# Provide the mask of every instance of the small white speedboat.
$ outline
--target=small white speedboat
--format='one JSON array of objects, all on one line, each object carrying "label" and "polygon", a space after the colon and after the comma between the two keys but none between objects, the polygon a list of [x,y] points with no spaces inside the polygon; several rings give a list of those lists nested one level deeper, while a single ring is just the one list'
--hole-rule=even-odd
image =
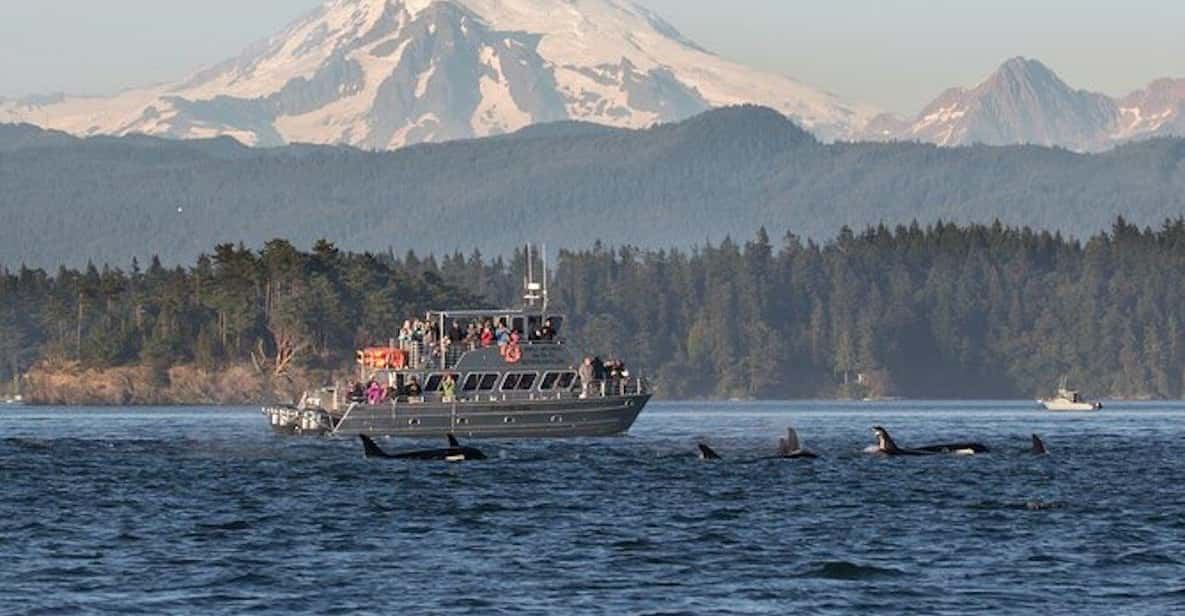
[{"label": "small white speedboat", "polygon": [[1096,401],[1088,401],[1082,398],[1078,391],[1067,388],[1067,381],[1064,377],[1060,382],[1057,394],[1053,397],[1037,400],[1046,410],[1055,411],[1096,411],[1102,409],[1103,405]]}]

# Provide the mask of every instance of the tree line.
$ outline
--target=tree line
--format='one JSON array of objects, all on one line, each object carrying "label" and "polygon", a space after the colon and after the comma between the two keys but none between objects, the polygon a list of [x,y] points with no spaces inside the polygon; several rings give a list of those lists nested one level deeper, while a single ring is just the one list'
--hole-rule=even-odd
[{"label": "tree line", "polygon": [[[632,369],[653,380],[665,397],[789,398],[847,396],[962,397],[1028,397],[1051,390],[1063,375],[1094,396],[1180,398],[1185,394],[1185,220],[1168,220],[1157,229],[1136,227],[1120,217],[1109,230],[1083,242],[1047,232],[1001,225],[877,226],[858,234],[847,228],[822,244],[788,233],[775,244],[764,229],[743,244],[730,239],[688,250],[656,250],[598,245],[559,253],[551,274],[552,305],[567,315],[563,333],[580,350],[626,360]],[[284,240],[273,240],[257,251],[226,243],[188,267],[150,266],[62,268],[53,273],[27,268],[0,271],[0,374],[9,379],[38,362],[78,361],[95,366],[149,365],[163,380],[170,365],[188,362],[210,369],[243,362],[275,375],[297,365],[349,371],[356,348],[394,337],[403,321],[435,308],[475,308],[516,304],[530,257],[525,248],[504,257],[486,258],[479,253],[420,257],[413,253],[347,253],[322,240],[305,253]]]}]

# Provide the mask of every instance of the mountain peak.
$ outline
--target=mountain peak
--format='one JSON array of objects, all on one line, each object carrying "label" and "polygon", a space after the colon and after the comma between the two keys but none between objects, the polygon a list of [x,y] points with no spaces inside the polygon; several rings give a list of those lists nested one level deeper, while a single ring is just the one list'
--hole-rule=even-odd
[{"label": "mountain peak", "polygon": [[999,76],[1016,79],[1025,80],[1050,78],[1058,79],[1055,73],[1039,60],[1031,59],[1021,56],[1017,56],[1004,61],[997,70],[994,76]]},{"label": "mountain peak", "polygon": [[143,133],[162,137],[193,138],[227,135],[251,145],[276,145],[288,142],[347,144],[373,149],[391,149],[414,143],[505,134],[534,123],[573,120],[634,129],[681,120],[712,108],[747,103],[766,104],[827,139],[851,134],[873,115],[871,109],[842,103],[834,96],[779,75],[764,73],[730,62],[704,51],[652,12],[628,0],[329,0],[278,34],[252,47],[236,58],[201,71],[186,81],[126,92],[107,99],[66,98],[51,104],[24,106],[0,102],[0,121],[40,122],[78,135]]},{"label": "mountain peak", "polygon": [[927,141],[943,145],[962,145],[980,143],[991,145],[1025,144],[1056,145],[1078,150],[1098,150],[1110,142],[1119,114],[1117,103],[1104,95],[1075,89],[1065,83],[1054,71],[1038,60],[1018,56],[1006,60],[987,78],[972,89],[958,88],[949,89],[929,105],[913,121],[896,123],[885,118],[874,124],[878,131],[867,131],[864,136],[873,139],[907,139]]}]

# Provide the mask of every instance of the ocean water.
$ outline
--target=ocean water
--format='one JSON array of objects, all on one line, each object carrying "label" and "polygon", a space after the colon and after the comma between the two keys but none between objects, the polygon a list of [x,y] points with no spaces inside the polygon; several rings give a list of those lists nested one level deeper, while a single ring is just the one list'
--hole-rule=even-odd
[{"label": "ocean water", "polygon": [[[254,408],[111,409],[0,408],[0,613],[238,613],[772,614],[961,614],[974,611],[1027,614],[1185,614],[1185,407],[1168,403],[1114,404],[1096,414],[1051,414],[1024,402],[764,403],[671,403],[652,403],[626,437],[582,440],[473,441],[491,460],[459,464],[365,460],[355,439],[274,437]],[[954,439],[982,441],[993,449],[988,455],[885,458],[867,454],[873,424],[886,425],[902,446]],[[764,460],[788,424],[794,424],[818,460]],[[700,462],[694,452],[697,441],[707,442],[726,458],[719,462]],[[1052,454],[1037,458],[1026,453],[1032,431],[1042,434]],[[386,440],[383,446],[395,450],[440,443]]]}]

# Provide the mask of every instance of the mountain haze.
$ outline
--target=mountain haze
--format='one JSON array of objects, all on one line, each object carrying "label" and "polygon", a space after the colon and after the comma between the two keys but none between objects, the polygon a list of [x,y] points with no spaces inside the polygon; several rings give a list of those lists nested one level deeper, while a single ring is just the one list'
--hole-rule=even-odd
[{"label": "mountain haze", "polygon": [[1157,136],[1185,134],[1185,80],[1161,79],[1120,99],[1071,87],[1040,61],[1017,57],[1007,61],[989,77],[972,89],[957,87],[945,91],[911,120],[885,113],[875,117],[858,137],[877,140],[915,140],[946,146],[977,144],[997,145],[1030,144],[1063,147],[1078,151],[1099,151],[1126,141]]},{"label": "mountain haze", "polygon": [[697,46],[652,12],[627,0],[327,0],[321,7],[235,58],[201,71],[181,82],[132,90],[107,98],[52,96],[0,102],[0,121],[33,123],[79,135],[140,133],[171,138],[231,136],[248,145],[272,146],[295,142],[351,145],[369,149],[391,149],[410,144],[503,134],[536,123],[569,119],[636,128],[683,119],[714,107],[754,102],[775,108],[826,139],[850,134],[865,124],[872,112],[779,75],[756,71],[720,58]]},{"label": "mountain haze", "polygon": [[187,261],[219,242],[244,242],[253,246],[279,236],[305,247],[324,237],[353,250],[480,251],[499,255],[529,240],[564,247],[588,246],[593,240],[650,247],[685,246],[732,237],[749,237],[762,225],[778,236],[788,230],[810,238],[831,238],[844,224],[858,230],[870,224],[946,221],[1029,225],[1082,237],[1110,227],[1119,213],[1142,226],[1185,215],[1185,140],[1160,138],[1090,155],[1034,146],[940,148],[920,143],[822,143],[776,111],[757,106],[714,110],[680,123],[630,130],[567,122],[534,126],[514,134],[377,152],[329,146],[246,147],[228,138],[176,142],[143,136],[78,138],[25,126],[0,126],[0,264],[125,263],[157,254],[170,263]]}]

